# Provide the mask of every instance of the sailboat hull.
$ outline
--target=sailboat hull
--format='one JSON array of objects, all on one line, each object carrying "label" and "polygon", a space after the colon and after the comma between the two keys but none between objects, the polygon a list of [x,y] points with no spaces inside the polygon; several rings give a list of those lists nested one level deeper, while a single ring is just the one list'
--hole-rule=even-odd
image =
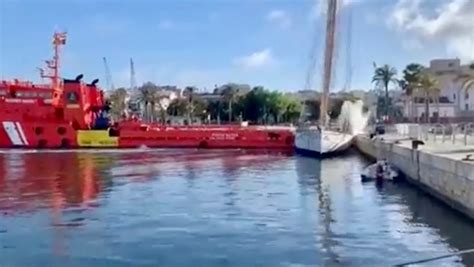
[{"label": "sailboat hull", "polygon": [[306,130],[299,131],[296,133],[295,144],[295,152],[299,154],[304,156],[315,157],[326,157],[344,153],[351,147],[354,136],[350,134],[341,133],[327,130],[311,129]]}]

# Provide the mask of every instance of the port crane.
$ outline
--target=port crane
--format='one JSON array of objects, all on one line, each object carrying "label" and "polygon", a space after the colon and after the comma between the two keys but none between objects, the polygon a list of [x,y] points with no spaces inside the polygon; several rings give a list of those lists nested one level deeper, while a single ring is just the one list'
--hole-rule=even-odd
[{"label": "port crane", "polygon": [[104,69],[105,67],[106,83],[107,89],[111,91],[115,90],[115,88],[112,77],[106,57],[103,57]]}]

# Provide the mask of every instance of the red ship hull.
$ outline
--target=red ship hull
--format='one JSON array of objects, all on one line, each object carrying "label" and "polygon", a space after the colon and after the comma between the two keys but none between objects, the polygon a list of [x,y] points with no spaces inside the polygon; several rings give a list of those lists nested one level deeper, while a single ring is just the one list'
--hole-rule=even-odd
[{"label": "red ship hull", "polygon": [[36,149],[45,148],[49,149],[66,148],[136,148],[140,147],[159,148],[251,148],[274,149],[293,149],[294,135],[290,130],[279,130],[264,129],[257,127],[234,127],[212,126],[186,127],[182,126],[176,127],[167,127],[163,126],[151,127],[143,124],[140,129],[134,129],[128,125],[124,127],[115,135],[109,130],[92,130],[78,131],[74,129],[67,123],[45,123],[18,121],[0,121],[0,148],[23,148]]},{"label": "red ship hull", "polygon": [[98,79],[88,83],[82,81],[83,75],[79,75],[73,80],[59,78],[59,56],[60,46],[65,45],[66,33],[55,33],[53,40],[55,55],[52,61],[47,61],[47,66],[50,70],[50,74],[42,73],[42,77],[51,79],[51,85],[37,85],[27,82],[20,82],[16,80],[12,82],[0,81],[0,148],[27,148],[31,149],[46,148],[50,149],[63,148],[135,148],[139,147],[160,148],[254,148],[277,149],[293,149],[294,137],[292,130],[259,127],[227,126],[168,126],[142,123],[136,119],[113,122],[108,118],[109,104],[104,97],[103,91],[97,87]]}]

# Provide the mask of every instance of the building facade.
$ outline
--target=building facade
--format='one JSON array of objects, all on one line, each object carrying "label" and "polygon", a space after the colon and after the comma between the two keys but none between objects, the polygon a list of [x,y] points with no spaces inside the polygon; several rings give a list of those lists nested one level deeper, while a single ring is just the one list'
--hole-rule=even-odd
[{"label": "building facade", "polygon": [[[439,95],[439,99],[430,102],[429,107],[430,117],[437,121],[450,121],[454,122],[461,121],[474,121],[474,66],[471,64],[461,64],[460,59],[435,59],[430,61],[427,71],[434,76],[438,83]],[[425,106],[424,99],[420,101],[406,102],[404,109],[404,115],[408,118],[412,118],[418,121],[425,116]],[[423,95],[414,93],[414,98],[423,98]]]}]

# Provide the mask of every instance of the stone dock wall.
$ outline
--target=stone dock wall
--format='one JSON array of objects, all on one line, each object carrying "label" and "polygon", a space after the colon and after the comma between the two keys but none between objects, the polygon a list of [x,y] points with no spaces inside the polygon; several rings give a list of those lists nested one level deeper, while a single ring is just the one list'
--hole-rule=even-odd
[{"label": "stone dock wall", "polygon": [[474,219],[474,164],[431,151],[420,150],[411,148],[411,143],[406,141],[398,143],[376,139],[371,139],[365,136],[358,136],[356,139],[356,146],[360,152],[370,157],[377,159],[386,159],[406,175],[408,181],[418,186],[430,194],[446,203],[453,208]]}]

